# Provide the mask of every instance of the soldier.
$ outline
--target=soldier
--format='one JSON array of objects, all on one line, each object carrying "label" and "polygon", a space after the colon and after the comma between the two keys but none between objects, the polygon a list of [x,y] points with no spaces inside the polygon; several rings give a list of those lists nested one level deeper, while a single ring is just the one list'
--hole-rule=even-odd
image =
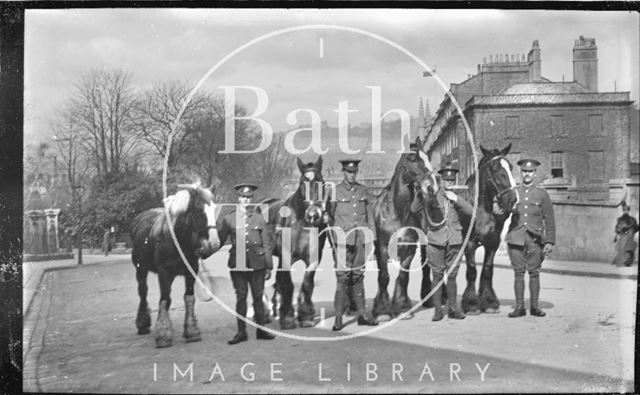
[{"label": "soldier", "polygon": [[[437,285],[443,278],[445,270],[449,270],[454,263],[463,243],[462,226],[460,222],[460,216],[472,216],[473,207],[461,197],[448,189],[455,183],[458,170],[454,168],[444,168],[439,171],[443,185],[436,194],[434,202],[443,213],[443,219],[441,223],[435,224],[429,223],[427,231],[428,242],[427,251],[427,261],[433,273],[433,286]],[[446,284],[446,289],[448,309],[448,317],[454,319],[464,319],[465,315],[457,308],[457,285],[456,280],[459,264],[449,273]],[[440,287],[433,293],[434,315],[431,321],[439,321],[443,319],[442,302],[442,288]],[[411,210],[416,213],[423,209],[422,195],[416,193],[416,197],[412,203]]]},{"label": "soldier", "polygon": [[634,235],[638,230],[638,222],[629,214],[630,210],[630,205],[629,207],[623,199],[622,206],[623,214],[619,217],[617,219],[615,227],[615,234],[614,241],[616,254],[612,263],[613,264],[618,267],[625,266],[631,266],[633,262],[634,258],[635,243],[633,239]]},{"label": "soldier", "polygon": [[[249,205],[257,186],[250,184],[241,184],[234,186],[240,204],[237,208],[244,217],[246,246],[237,246],[236,232],[241,231],[236,220],[237,214],[234,210],[225,216],[219,228],[221,246],[230,234],[232,246],[230,252],[228,264],[232,281],[236,294],[236,314],[246,318],[247,310],[247,301],[248,287],[251,291],[256,322],[262,326],[265,322],[265,310],[263,300],[264,282],[270,278],[273,266],[272,257],[272,236],[269,232],[262,214]],[[248,340],[246,329],[246,323],[238,317],[237,322],[238,331],[228,344],[232,345]],[[246,265],[244,270],[236,270],[236,253],[239,248],[245,248]],[[256,334],[257,339],[269,340],[274,339],[275,335],[258,328]]]},{"label": "soldier", "polygon": [[525,271],[529,272],[530,312],[533,316],[542,317],[546,315],[538,306],[538,300],[540,288],[539,275],[541,264],[545,256],[550,254],[555,243],[555,225],[553,208],[550,197],[544,189],[533,185],[536,175],[537,167],[541,164],[536,159],[524,159],[517,162],[521,169],[522,183],[516,189],[518,200],[512,214],[510,225],[505,239],[508,245],[508,252],[515,275],[515,286],[516,308],[510,313],[509,317],[520,317],[526,315],[524,304],[524,277]]},{"label": "soldier", "polygon": [[378,324],[374,318],[368,316],[365,310],[364,280],[365,256],[365,240],[362,231],[350,231],[355,228],[364,226],[370,229],[375,238],[375,225],[372,206],[373,200],[366,187],[356,182],[356,177],[360,160],[341,160],[344,180],[336,186],[336,201],[332,201],[328,206],[325,220],[330,226],[341,228],[347,235],[345,242],[346,254],[346,262],[339,262],[338,246],[331,234],[329,235],[334,252],[334,260],[336,264],[336,273],[337,283],[334,304],[336,317],[333,330],[338,331],[343,328],[342,317],[349,288],[352,287],[352,295],[357,308],[358,325],[365,325],[374,326]]}]

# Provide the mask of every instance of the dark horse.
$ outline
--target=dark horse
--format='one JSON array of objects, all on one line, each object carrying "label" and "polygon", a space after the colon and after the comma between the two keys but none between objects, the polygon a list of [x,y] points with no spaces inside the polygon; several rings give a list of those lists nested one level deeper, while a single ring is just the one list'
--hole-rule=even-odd
[{"label": "dark horse", "polygon": [[[435,176],[427,155],[422,150],[422,143],[417,139],[417,150],[402,154],[389,184],[384,188],[375,201],[373,206],[377,236],[375,251],[379,271],[378,276],[378,292],[374,300],[373,315],[380,321],[385,321],[409,309],[412,305],[407,293],[407,287],[409,279],[409,268],[415,254],[418,237],[418,233],[412,229],[407,229],[393,238],[398,241],[398,259],[400,263],[400,270],[396,281],[392,299],[390,304],[387,288],[389,283],[388,261],[390,257],[388,247],[393,234],[404,227],[413,227],[422,230],[423,222],[421,213],[412,213],[410,207],[416,193],[420,190],[426,192],[425,196],[433,196],[434,191],[437,187]],[[430,289],[429,272],[427,268],[423,284]],[[423,253],[423,259],[426,260],[426,254]],[[423,262],[423,268],[428,266]]]},{"label": "dark horse", "polygon": [[293,295],[294,287],[291,277],[290,267],[283,267],[283,257],[290,253],[288,262],[291,266],[299,260],[305,262],[306,268],[302,284],[298,296],[298,309],[297,318],[301,327],[311,327],[315,325],[315,311],[312,299],[314,285],[315,267],[309,267],[312,263],[321,261],[322,253],[326,240],[326,232],[322,232],[326,226],[323,219],[329,196],[325,196],[325,185],[322,176],[322,156],[314,163],[304,164],[298,157],[297,162],[301,175],[297,190],[283,202],[279,201],[269,200],[269,224],[275,228],[274,256],[278,256],[280,268],[276,272],[275,294],[273,298],[274,314],[279,316],[281,329],[292,329],[296,327],[293,305]]},{"label": "dark horse", "polygon": [[[464,313],[475,314],[480,312],[495,313],[499,312],[499,301],[492,286],[493,270],[493,261],[500,242],[500,237],[504,224],[517,200],[517,195],[515,191],[516,184],[511,171],[513,167],[506,157],[511,148],[511,143],[502,150],[494,149],[488,150],[481,146],[483,156],[479,163],[477,172],[471,175],[467,181],[468,191],[462,194],[467,201],[474,204],[475,176],[479,177],[479,190],[476,217],[465,252],[467,286],[463,294],[461,305]],[[476,295],[475,284],[477,273],[475,262],[475,251],[480,246],[484,246],[485,252],[478,293]],[[463,221],[463,235],[467,234],[470,224]]]},{"label": "dark horse", "polygon": [[[199,341],[201,338],[194,312],[194,286],[195,278],[190,274],[177,249],[169,229],[170,225],[165,212],[165,208],[154,208],[141,213],[134,218],[131,228],[131,238],[133,243],[132,260],[135,267],[140,301],[136,321],[139,334],[147,334],[151,325],[150,310],[147,303],[147,276],[149,271],[157,273],[160,287],[160,299],[155,331],[156,347],[167,347],[172,345],[173,330],[169,316],[171,285],[176,276],[181,275],[185,277],[185,319],[183,336],[187,342]],[[176,238],[184,255],[194,272],[198,272],[198,254],[205,258],[220,247],[219,237],[215,226],[215,205],[212,200],[212,192],[208,189],[202,188],[199,183],[179,187],[179,191],[165,199],[165,206],[169,213]]]}]

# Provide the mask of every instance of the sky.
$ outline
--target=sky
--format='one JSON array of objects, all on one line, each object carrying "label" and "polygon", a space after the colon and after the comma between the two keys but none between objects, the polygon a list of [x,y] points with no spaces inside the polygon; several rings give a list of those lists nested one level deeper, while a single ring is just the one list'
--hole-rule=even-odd
[{"label": "sky", "polygon": [[348,101],[350,125],[371,121],[372,86],[380,87],[382,113],[396,108],[416,117],[420,97],[429,102],[431,113],[435,112],[446,92],[435,79],[422,77],[423,67],[405,52],[410,53],[435,70],[445,88],[465,80],[469,74],[475,74],[484,57],[497,54],[527,54],[534,39],[540,42],[543,76],[553,81],[572,80],[572,47],[578,36],[595,37],[598,48],[598,83],[600,91],[629,91],[632,100],[638,102],[639,86],[640,18],[638,13],[593,11],[501,10],[458,10],[340,9],[336,10],[284,9],[66,9],[62,10],[27,10],[25,21],[25,143],[50,139],[49,121],[57,108],[63,107],[78,77],[92,69],[117,68],[130,72],[138,90],[150,89],[155,83],[178,80],[193,87],[219,62],[236,49],[277,30],[306,25],[335,25],[367,31],[393,43],[399,48],[358,32],[322,28],[294,31],[263,39],[230,57],[204,81],[202,88],[219,95],[224,93],[222,86],[249,86],[253,89],[237,88],[237,101],[252,112],[257,104],[256,90],[262,90],[270,102],[261,116],[275,131],[292,129],[295,124],[310,123],[309,111],[298,112],[290,125],[286,116],[299,109],[313,110],[331,125],[338,125],[337,111],[340,102]]}]

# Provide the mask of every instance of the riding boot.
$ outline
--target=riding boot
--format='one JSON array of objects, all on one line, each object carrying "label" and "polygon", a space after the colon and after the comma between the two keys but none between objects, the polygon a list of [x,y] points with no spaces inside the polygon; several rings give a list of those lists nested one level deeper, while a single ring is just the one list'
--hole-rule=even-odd
[{"label": "riding boot", "polygon": [[532,316],[543,317],[547,314],[538,307],[539,294],[540,290],[539,274],[533,275],[529,274],[530,302],[530,308],[531,306],[530,312]]},{"label": "riding boot", "polygon": [[195,299],[194,295],[184,295],[185,309],[185,320],[184,325],[183,336],[187,342],[193,342],[201,340],[201,334],[200,330],[197,325],[197,321],[195,317],[194,309]]},{"label": "riding boot", "polygon": [[515,276],[514,286],[516,301],[516,305],[514,310],[507,315],[512,318],[520,317],[526,315],[526,312],[524,306],[524,273],[520,274],[516,273]]},{"label": "riding boot", "polygon": [[[431,321],[438,321],[442,320],[444,316],[442,308],[442,286],[439,286],[434,292],[432,296],[433,303],[434,307],[434,314]],[[432,283],[432,288],[438,285],[442,279],[442,275],[434,273],[434,277]]]},{"label": "riding boot", "polygon": [[365,297],[364,290],[363,277],[360,277],[353,285],[353,290],[354,300],[356,304],[358,313],[358,325],[373,326],[379,325],[376,319],[367,315],[365,308]]},{"label": "riding boot", "polygon": [[[248,340],[246,329],[246,322],[238,317],[237,319],[237,332],[232,339],[228,341],[228,344],[233,345],[238,343],[243,342]],[[236,313],[242,317],[246,317],[247,307],[246,303],[246,299],[236,299]]]},{"label": "riding boot", "polygon": [[446,290],[448,297],[448,307],[449,305],[448,317],[454,319],[464,319],[465,315],[457,308],[457,284],[455,278],[449,278],[447,283]]},{"label": "riding boot", "polygon": [[347,289],[347,285],[342,281],[337,281],[335,294],[334,301],[335,317],[335,321],[332,330],[337,331],[341,330],[343,327],[342,317],[345,306],[346,295]]}]

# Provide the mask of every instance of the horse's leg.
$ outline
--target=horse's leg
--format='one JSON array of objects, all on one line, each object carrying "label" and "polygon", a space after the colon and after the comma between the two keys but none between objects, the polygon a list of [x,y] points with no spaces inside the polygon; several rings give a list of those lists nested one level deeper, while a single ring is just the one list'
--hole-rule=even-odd
[{"label": "horse's leg", "polygon": [[[421,291],[420,295],[422,301],[428,295],[431,289],[432,282],[431,281],[431,272],[430,268],[428,264],[427,255],[427,250],[425,245],[421,245],[420,249],[421,253],[422,276]],[[433,307],[433,302],[432,298],[430,298],[423,302],[422,307],[429,308]]]},{"label": "horse's leg", "polygon": [[298,320],[301,327],[313,327],[315,324],[314,320],[315,314],[315,310],[312,301],[312,297],[314,286],[314,282],[315,270],[307,270],[304,275],[303,280],[298,298]]},{"label": "horse's leg", "polygon": [[294,287],[292,282],[290,270],[278,270],[276,273],[276,280],[281,298],[280,313],[279,311],[281,329],[294,329],[296,326],[292,303]]},{"label": "horse's leg", "polygon": [[169,314],[169,310],[171,303],[170,293],[171,289],[171,285],[175,276],[159,265],[158,266],[158,276],[161,296],[160,297],[158,316],[156,323],[155,336],[156,347],[160,348],[172,346],[173,329]]},{"label": "horse's leg", "polygon": [[146,334],[150,333],[151,320],[149,307],[147,301],[147,293],[148,289],[147,284],[147,280],[148,270],[141,265],[137,264],[136,267],[136,277],[138,284],[138,293],[140,301],[136,319],[136,326],[138,330],[138,334]]},{"label": "horse's leg", "polygon": [[[411,308],[412,304],[408,296],[407,291],[409,276],[409,272],[411,263],[415,254],[416,249],[416,245],[403,245],[398,248],[398,253],[400,260],[400,266],[394,289],[392,301],[392,311],[395,316]],[[405,318],[412,318],[414,314],[411,314]]]},{"label": "horse's leg", "polygon": [[480,313],[480,304],[476,292],[475,283],[477,276],[477,271],[475,263],[475,253],[478,246],[477,242],[472,239],[470,239],[465,251],[466,271],[466,275],[467,285],[463,293],[462,298],[461,305],[463,312],[469,315],[476,315]]},{"label": "horse's leg", "polygon": [[378,241],[375,250],[376,258],[379,270],[378,275],[378,290],[374,300],[372,312],[377,321],[381,322],[390,320],[392,316],[391,304],[389,299],[388,288],[389,281],[388,262],[389,257],[387,248],[387,244]]},{"label": "horse's leg", "polygon": [[195,278],[189,273],[185,273],[185,292],[184,296],[185,308],[185,319],[183,331],[183,336],[187,342],[201,341],[201,333],[198,327],[194,309],[195,303],[194,290]]},{"label": "horse's leg", "polygon": [[497,245],[493,245],[491,246],[485,246],[485,253],[482,271],[480,276],[479,295],[479,306],[481,310],[487,313],[498,313],[500,304],[498,299],[492,286],[493,270],[493,262],[497,249]]}]

